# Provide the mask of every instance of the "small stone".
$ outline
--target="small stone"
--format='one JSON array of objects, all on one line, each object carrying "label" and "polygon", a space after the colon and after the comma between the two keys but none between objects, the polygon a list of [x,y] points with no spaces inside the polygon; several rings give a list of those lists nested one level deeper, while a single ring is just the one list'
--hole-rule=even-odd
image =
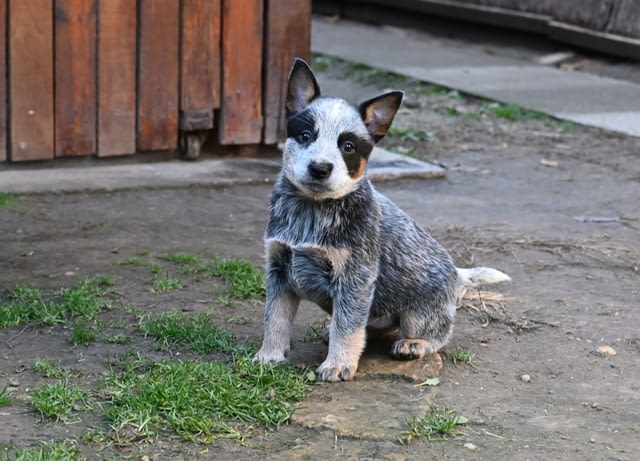
[{"label": "small stone", "polygon": [[521,381],[527,383],[531,382],[531,378],[530,375],[526,374],[524,374],[520,376]]},{"label": "small stone", "polygon": [[602,346],[598,347],[597,352],[598,354],[604,357],[610,356],[614,356],[618,353],[612,347],[608,346]]},{"label": "small stone", "polygon": [[9,387],[13,387],[15,388],[20,386],[20,382],[16,379],[10,379],[8,383]]},{"label": "small stone", "polygon": [[590,443],[594,443],[597,441],[593,438],[590,438],[589,441]]},{"label": "small stone", "polygon": [[464,447],[471,451],[475,451],[479,448],[474,444],[469,442],[464,444]]}]

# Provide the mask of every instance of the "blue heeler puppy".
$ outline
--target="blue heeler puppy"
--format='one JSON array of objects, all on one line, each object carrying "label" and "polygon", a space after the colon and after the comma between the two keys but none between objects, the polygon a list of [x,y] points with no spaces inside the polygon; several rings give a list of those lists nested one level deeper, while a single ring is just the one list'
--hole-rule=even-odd
[{"label": "blue heeler puppy", "polygon": [[328,355],[316,371],[319,380],[332,382],[353,379],[368,334],[396,332],[398,338],[391,348],[390,355],[398,359],[415,359],[438,351],[450,338],[456,310],[456,300],[465,287],[508,280],[508,276],[496,270],[487,268],[457,269],[448,252],[387,198],[375,190],[366,174],[368,159],[375,143],[385,135],[403,99],[403,92],[393,91],[369,100],[356,107],[341,99],[322,97],[314,73],[303,60],[296,59],[290,75],[286,102],[287,132],[282,169],[271,196],[270,217],[265,236],[267,293],[263,344],[253,360],[267,365],[284,361],[288,355],[292,327],[300,299],[310,299],[332,316],[328,332]]}]

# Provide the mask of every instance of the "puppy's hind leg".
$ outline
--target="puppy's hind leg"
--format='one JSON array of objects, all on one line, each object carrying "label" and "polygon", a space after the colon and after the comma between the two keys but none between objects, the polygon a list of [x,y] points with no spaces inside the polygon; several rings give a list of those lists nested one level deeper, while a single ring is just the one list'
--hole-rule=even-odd
[{"label": "puppy's hind leg", "polygon": [[393,343],[389,354],[394,358],[401,360],[409,360],[418,359],[430,354],[435,353],[447,343],[451,335],[453,328],[453,324],[455,309],[455,305],[453,305],[444,312],[439,312],[439,315],[429,315],[424,312],[408,311],[404,311],[400,316],[400,331],[403,337]]}]

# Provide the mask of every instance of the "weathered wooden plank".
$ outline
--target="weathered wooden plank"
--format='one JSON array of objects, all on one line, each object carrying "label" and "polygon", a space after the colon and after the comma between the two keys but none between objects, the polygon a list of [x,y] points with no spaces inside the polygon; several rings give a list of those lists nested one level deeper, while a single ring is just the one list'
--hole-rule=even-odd
[{"label": "weathered wooden plank", "polygon": [[635,38],[640,38],[640,6],[636,0],[619,0],[615,5],[615,10],[612,15],[610,23],[607,26],[606,32],[613,33]]},{"label": "weathered wooden plank", "polygon": [[6,69],[7,60],[6,57],[6,24],[7,0],[0,0],[0,162],[4,162],[7,158],[7,138],[6,134],[7,124]]},{"label": "weathered wooden plank", "polygon": [[98,47],[98,157],[132,154],[136,151],[136,38],[136,2],[129,0],[109,0],[99,2],[98,27],[99,32]]},{"label": "weathered wooden plank", "polygon": [[11,124],[11,150],[10,157],[12,161],[21,161],[54,158],[53,79],[53,37],[52,0],[9,0],[9,89],[11,101],[10,116]]},{"label": "weathered wooden plank", "polygon": [[95,51],[96,25],[96,4],[94,0],[54,0],[55,82],[55,156],[78,156],[95,154],[96,149],[96,55]]},{"label": "weathered wooden plank", "polygon": [[180,105],[181,113],[180,128],[187,130],[200,130],[213,128],[213,109],[220,107],[221,31],[221,0],[182,0],[181,45],[180,85],[181,89]]},{"label": "weathered wooden plank", "polygon": [[284,106],[286,95],[286,87],[288,75],[295,57],[300,57],[308,61],[310,56],[311,6],[311,0],[266,0],[266,29],[264,77],[264,96],[263,107],[264,121],[263,142],[267,144],[274,144],[282,140],[285,134],[284,113]]},{"label": "weathered wooden plank", "polygon": [[179,99],[178,80],[179,2],[174,0],[139,0],[139,38],[138,105],[138,132],[137,147],[141,150],[158,150],[173,149],[177,148]]},{"label": "weathered wooden plank", "polygon": [[262,131],[262,46],[263,24],[263,0],[223,0],[222,35],[222,101],[219,124],[219,143],[224,144],[251,144],[260,142]]}]

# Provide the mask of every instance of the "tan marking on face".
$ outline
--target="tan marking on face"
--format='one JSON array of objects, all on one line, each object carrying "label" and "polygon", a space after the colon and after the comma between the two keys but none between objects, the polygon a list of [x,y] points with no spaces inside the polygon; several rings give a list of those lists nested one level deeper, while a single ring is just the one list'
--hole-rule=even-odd
[{"label": "tan marking on face", "polygon": [[357,179],[363,176],[367,167],[368,161],[366,158],[362,157],[361,156],[360,161],[358,168],[354,172],[349,175],[353,179]]}]

